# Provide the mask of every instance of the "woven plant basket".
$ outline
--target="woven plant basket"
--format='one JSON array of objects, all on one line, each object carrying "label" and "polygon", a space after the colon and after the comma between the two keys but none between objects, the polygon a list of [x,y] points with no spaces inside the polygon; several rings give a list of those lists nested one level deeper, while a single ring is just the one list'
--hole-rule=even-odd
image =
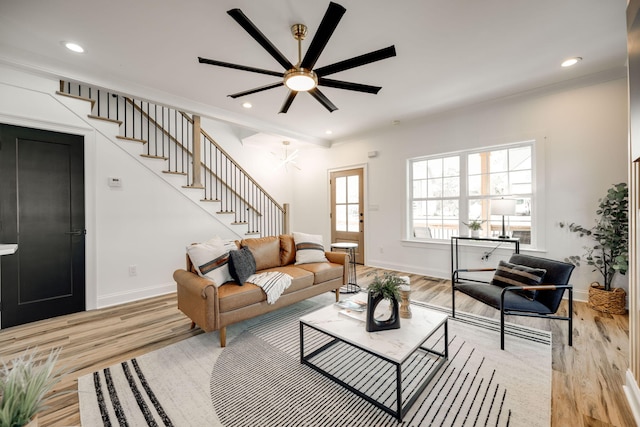
[{"label": "woven plant basket", "polygon": [[605,291],[603,286],[602,286],[597,282],[593,282],[590,287],[588,294],[588,305],[595,310],[612,314],[626,314],[626,292],[621,288],[614,288],[610,291]]}]

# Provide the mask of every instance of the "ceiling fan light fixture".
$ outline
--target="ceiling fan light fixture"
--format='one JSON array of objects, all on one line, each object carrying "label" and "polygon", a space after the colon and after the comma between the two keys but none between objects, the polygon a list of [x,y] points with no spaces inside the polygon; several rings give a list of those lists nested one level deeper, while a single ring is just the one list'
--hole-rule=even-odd
[{"label": "ceiling fan light fixture", "polygon": [[317,86],[318,82],[317,76],[313,71],[302,68],[299,69],[293,68],[284,73],[284,83],[290,90],[298,92],[305,92],[313,89]]}]

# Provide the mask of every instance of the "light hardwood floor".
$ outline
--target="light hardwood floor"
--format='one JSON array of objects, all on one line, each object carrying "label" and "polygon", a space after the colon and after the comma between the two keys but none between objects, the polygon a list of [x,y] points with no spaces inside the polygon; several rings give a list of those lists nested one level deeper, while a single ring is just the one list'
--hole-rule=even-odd
[{"label": "light hardwood floor", "polygon": [[[48,402],[50,407],[40,415],[40,426],[71,426],[80,425],[77,389],[78,377],[179,341],[201,333],[199,329],[189,330],[190,322],[177,308],[175,293],[109,308],[75,314],[7,329],[0,331],[0,359],[7,361],[20,354],[26,349],[35,347],[44,352],[53,347],[63,347],[59,364],[71,370],[59,384],[54,393],[63,391]],[[584,302],[574,304],[574,346],[568,347],[566,322],[514,317],[510,321],[553,331],[552,427],[618,426],[623,427],[635,425],[622,388],[628,360],[628,316],[603,314],[592,310]],[[449,281],[402,273],[411,277],[412,299],[450,307],[451,302]],[[461,294],[456,294],[457,309],[490,317],[497,317],[497,312]],[[364,286],[372,280],[375,269],[358,265],[358,282]],[[212,333],[211,339],[218,340],[217,333]]]}]

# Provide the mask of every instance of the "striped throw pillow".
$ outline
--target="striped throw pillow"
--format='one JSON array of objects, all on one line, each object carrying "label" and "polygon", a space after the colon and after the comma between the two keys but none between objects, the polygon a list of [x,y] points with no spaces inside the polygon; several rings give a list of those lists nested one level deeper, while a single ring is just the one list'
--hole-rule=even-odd
[{"label": "striped throw pillow", "polygon": [[296,260],[295,264],[301,264],[323,262],[329,262],[325,256],[325,253],[322,236],[318,235],[313,235],[304,233],[294,232],[293,234],[296,252],[295,254]]},{"label": "striped throw pillow", "polygon": [[[508,262],[500,261],[497,269],[492,280],[491,284],[502,287],[513,286],[532,286],[539,285],[546,273],[546,269],[533,268],[525,266],[513,264]],[[520,294],[530,299],[535,299],[536,291],[519,291]]]},{"label": "striped throw pillow", "polygon": [[211,240],[204,243],[193,244],[187,247],[187,252],[191,260],[199,275],[213,280],[216,287],[228,282],[233,281],[228,264],[230,251],[238,248],[233,241]]}]

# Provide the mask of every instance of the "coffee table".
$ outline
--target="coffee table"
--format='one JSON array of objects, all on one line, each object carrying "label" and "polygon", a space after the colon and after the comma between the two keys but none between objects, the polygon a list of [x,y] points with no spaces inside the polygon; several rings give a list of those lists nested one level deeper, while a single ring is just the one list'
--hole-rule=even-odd
[{"label": "coffee table", "polygon": [[[361,397],[394,416],[400,421],[448,358],[448,315],[412,304],[411,310],[413,315],[410,319],[402,318],[400,329],[366,333],[363,313],[344,311],[333,304],[300,318],[300,361]],[[442,329],[444,334],[435,334]]]}]

